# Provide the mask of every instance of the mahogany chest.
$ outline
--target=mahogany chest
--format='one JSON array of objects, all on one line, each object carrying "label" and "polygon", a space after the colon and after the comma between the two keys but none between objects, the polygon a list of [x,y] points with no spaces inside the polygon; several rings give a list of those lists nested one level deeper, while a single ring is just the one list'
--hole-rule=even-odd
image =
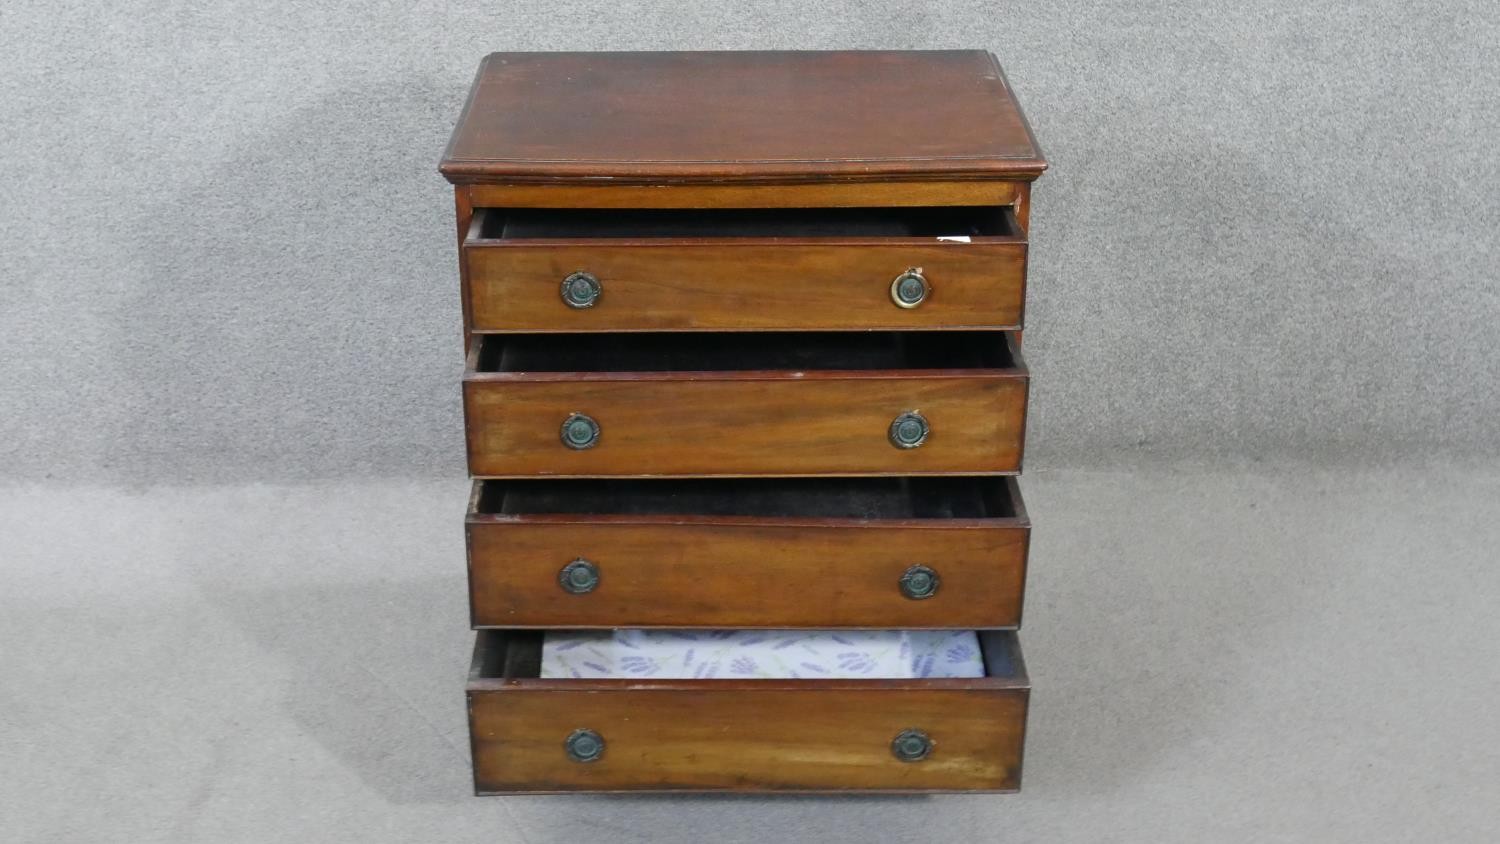
[{"label": "mahogany chest", "polygon": [[[1030,375],[1021,354],[1030,187],[1046,166],[994,55],[981,51],[925,52],[497,53],[484,58],[440,169],[454,189],[467,364],[462,387],[472,494],[466,521],[472,627],[478,632],[467,696],[478,793],[649,790],[876,791],[1009,791],[1019,788],[1029,686],[1018,644],[1030,527],[1015,476],[1021,471]],[[570,629],[977,630],[980,677],[543,677],[547,637]]]}]

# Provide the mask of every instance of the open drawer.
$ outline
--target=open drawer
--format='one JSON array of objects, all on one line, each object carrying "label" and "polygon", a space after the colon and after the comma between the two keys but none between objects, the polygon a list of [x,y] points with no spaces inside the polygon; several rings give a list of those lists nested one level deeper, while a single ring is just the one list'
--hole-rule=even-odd
[{"label": "open drawer", "polygon": [[464,381],[469,467],[474,477],[568,476],[662,476],[1013,474],[1020,472],[1029,378],[1010,333],[977,332],[663,333],[625,335],[573,334],[475,336]]},{"label": "open drawer", "polygon": [[942,477],[934,478],[782,478],[665,480],[476,481],[467,518],[471,617],[474,627],[1013,628],[1020,624],[1030,526],[1015,479],[1002,477]]},{"label": "open drawer", "polygon": [[468,312],[474,332],[721,330],[802,330],[952,328],[1020,329],[1022,325],[1027,242],[1011,206],[761,209],[478,209],[461,249],[467,280]]},{"label": "open drawer", "polygon": [[978,635],[987,676],[969,679],[745,680],[539,679],[543,635],[536,631],[480,631],[467,692],[476,790],[480,794],[575,791],[1011,791],[1019,789],[1029,684],[1014,632],[989,630]]}]

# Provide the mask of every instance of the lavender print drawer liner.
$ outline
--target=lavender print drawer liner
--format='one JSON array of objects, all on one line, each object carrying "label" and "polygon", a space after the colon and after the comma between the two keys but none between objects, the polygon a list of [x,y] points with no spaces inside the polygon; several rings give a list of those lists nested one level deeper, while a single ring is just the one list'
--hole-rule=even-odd
[{"label": "lavender print drawer liner", "polygon": [[977,635],[972,631],[907,631],[707,630],[685,631],[624,629],[609,631],[549,631],[544,635],[540,676],[544,678],[773,679],[975,678],[985,676]]}]

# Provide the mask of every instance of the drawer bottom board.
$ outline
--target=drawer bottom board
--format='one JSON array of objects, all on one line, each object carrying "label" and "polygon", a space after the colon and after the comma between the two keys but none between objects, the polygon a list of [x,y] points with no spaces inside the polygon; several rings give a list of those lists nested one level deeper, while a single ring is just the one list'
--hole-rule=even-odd
[{"label": "drawer bottom board", "polygon": [[[535,631],[481,630],[467,693],[477,794],[609,791],[913,792],[1012,791],[1019,789],[1029,685],[1014,632],[981,631],[986,677],[971,679],[754,680],[538,679],[541,633]],[[577,759],[580,745],[590,759]]]}]

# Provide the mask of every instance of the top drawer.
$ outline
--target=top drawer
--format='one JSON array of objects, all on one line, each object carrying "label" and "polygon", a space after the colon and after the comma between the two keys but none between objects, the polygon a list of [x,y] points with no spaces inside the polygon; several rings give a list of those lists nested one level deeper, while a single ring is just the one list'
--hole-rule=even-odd
[{"label": "top drawer", "polygon": [[475,333],[710,330],[1020,329],[1022,325],[1027,244],[1011,206],[952,207],[775,209],[481,209],[476,211],[461,251],[467,274],[470,320]]}]

